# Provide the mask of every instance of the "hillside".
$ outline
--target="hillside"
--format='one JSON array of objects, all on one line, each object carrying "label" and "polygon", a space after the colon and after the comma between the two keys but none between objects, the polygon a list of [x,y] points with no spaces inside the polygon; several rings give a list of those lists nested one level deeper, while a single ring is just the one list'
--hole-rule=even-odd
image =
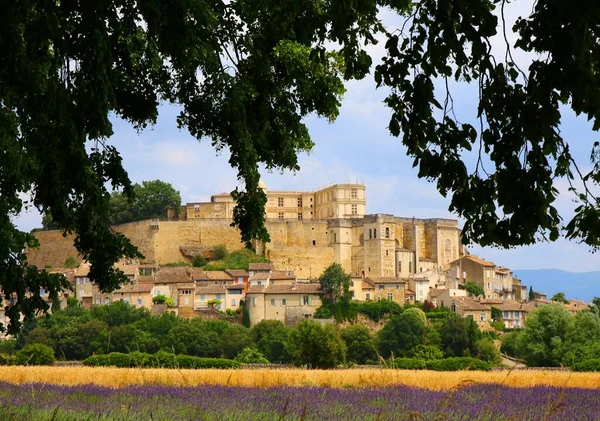
[{"label": "hillside", "polygon": [[548,298],[557,292],[565,292],[568,298],[580,299],[587,302],[591,300],[595,297],[600,297],[600,271],[576,273],[557,269],[541,269],[537,270],[514,270],[515,276],[519,277],[527,287],[532,286],[534,290],[547,294]]}]

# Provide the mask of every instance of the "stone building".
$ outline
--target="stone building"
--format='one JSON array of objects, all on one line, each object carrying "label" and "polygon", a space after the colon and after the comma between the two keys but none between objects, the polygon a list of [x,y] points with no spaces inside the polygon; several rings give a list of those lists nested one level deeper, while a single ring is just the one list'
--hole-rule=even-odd
[{"label": "stone building", "polygon": [[[255,243],[256,251],[262,253],[280,270],[294,272],[299,279],[315,279],[333,262],[341,264],[346,271],[354,276],[408,278],[442,267],[466,254],[460,240],[461,235],[457,220],[408,218],[385,214],[366,214],[366,193],[364,184],[336,184],[311,192],[285,191],[270,191],[262,184],[267,193],[266,226],[272,241],[266,244]],[[214,195],[208,203],[190,203],[184,206],[183,220],[151,220],[135,222],[115,226],[114,230],[127,236],[145,257],[144,263],[166,264],[191,260],[195,254],[209,253],[213,246],[221,244],[232,250],[242,248],[239,231],[230,225],[234,203],[230,195]],[[57,267],[69,256],[78,255],[72,244],[73,237],[64,238],[61,231],[39,231],[35,234],[41,244],[40,248],[29,252],[29,259],[32,264],[50,264]]]}]

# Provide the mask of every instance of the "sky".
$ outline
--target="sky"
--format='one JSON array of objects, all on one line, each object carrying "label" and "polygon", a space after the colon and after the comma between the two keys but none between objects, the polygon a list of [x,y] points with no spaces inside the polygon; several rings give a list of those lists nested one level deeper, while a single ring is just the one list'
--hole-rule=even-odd
[{"label": "sky", "polygon": [[[311,152],[300,156],[300,171],[283,173],[262,171],[262,178],[270,190],[315,190],[330,183],[361,182],[366,185],[367,213],[386,213],[406,217],[431,218],[459,218],[448,211],[449,200],[442,197],[433,184],[417,177],[417,172],[400,141],[389,134],[387,127],[392,112],[382,103],[387,93],[384,89],[377,89],[371,75],[361,81],[349,81],[338,119],[332,123],[311,116],[305,120],[315,144]],[[158,124],[139,133],[122,120],[113,119],[115,135],[108,141],[117,147],[123,158],[123,164],[133,182],[159,179],[172,184],[181,194],[183,202],[209,201],[212,194],[232,191],[238,184],[235,171],[229,166],[227,150],[217,155],[208,140],[197,141],[185,130],[177,130],[176,119],[178,108],[171,106],[161,106]],[[544,243],[507,250],[469,246],[469,251],[497,264],[514,269],[560,269],[578,272],[600,270],[600,259],[589,251],[588,247],[561,239],[553,243]],[[598,138],[587,121],[564,110],[562,130],[581,166],[589,165],[589,155],[593,141]],[[456,112],[463,121],[475,116],[476,90],[473,86],[458,85],[453,87]],[[558,180],[556,187],[562,192],[556,204],[561,215],[568,217],[574,207],[565,182]],[[16,217],[15,222],[20,229],[27,230],[41,226],[41,216],[33,210]],[[531,2],[521,2],[510,4],[506,12],[508,27],[520,15],[529,14]],[[388,28],[400,27],[397,16],[385,11],[380,15]],[[384,54],[384,42],[369,49],[376,64]],[[504,55],[504,40],[497,37],[494,41],[494,51],[499,57]],[[531,57],[518,53],[515,57],[519,64],[526,68]],[[509,42],[514,40],[514,34],[508,33]]]}]

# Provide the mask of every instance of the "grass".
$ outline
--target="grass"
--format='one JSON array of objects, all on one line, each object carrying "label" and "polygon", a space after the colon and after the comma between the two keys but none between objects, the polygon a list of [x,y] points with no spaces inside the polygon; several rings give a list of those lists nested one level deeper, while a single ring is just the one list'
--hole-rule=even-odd
[{"label": "grass", "polygon": [[472,384],[501,384],[512,387],[548,386],[593,389],[600,389],[600,373],[579,373],[556,371],[515,371],[471,372],[467,371],[451,372],[440,372],[382,369],[314,370],[292,369],[247,369],[225,370],[209,369],[201,370],[147,369],[133,369],[98,367],[46,367],[0,366],[0,380],[14,384],[43,383],[71,386],[89,384],[110,387],[123,387],[135,385],[188,386],[211,385],[257,387],[292,386],[311,386],[341,388],[362,387],[377,387],[401,385],[425,388],[432,390],[451,390],[461,386]]}]

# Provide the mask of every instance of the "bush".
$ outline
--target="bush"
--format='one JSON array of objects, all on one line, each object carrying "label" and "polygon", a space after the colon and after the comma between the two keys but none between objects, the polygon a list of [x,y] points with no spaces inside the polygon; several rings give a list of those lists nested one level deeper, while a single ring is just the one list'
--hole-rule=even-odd
[{"label": "bush", "polygon": [[429,345],[419,345],[415,347],[413,353],[415,358],[429,361],[430,360],[436,360],[444,358],[444,353],[438,347]]},{"label": "bush", "polygon": [[313,315],[313,318],[318,319],[329,319],[333,317],[332,313],[329,307],[324,305],[321,305],[321,306],[317,308]]},{"label": "bush", "polygon": [[0,366],[15,365],[16,363],[16,357],[13,355],[0,355]]},{"label": "bush", "polygon": [[69,257],[65,260],[64,265],[64,267],[67,268],[74,268],[77,266],[77,262],[75,258],[73,257]]},{"label": "bush", "polygon": [[213,247],[211,251],[213,260],[220,260],[224,259],[227,255],[228,254],[227,249],[225,245],[218,245]]},{"label": "bush", "polygon": [[495,330],[500,331],[504,331],[505,329],[504,322],[500,321],[490,321],[489,323]]},{"label": "bush", "polygon": [[264,355],[257,350],[252,348],[246,347],[236,356],[235,361],[245,364],[269,364],[269,362],[264,356]]},{"label": "bush", "polygon": [[584,371],[595,372],[600,371],[600,359],[591,359],[576,363],[571,366],[571,367],[573,371]]},{"label": "bush", "polygon": [[152,298],[153,305],[154,304],[165,304],[167,299],[168,298],[164,295],[157,295]]},{"label": "bush", "polygon": [[493,364],[500,362],[500,352],[491,339],[486,338],[482,339],[476,342],[477,357],[482,360]]},{"label": "bush", "polygon": [[17,364],[22,365],[50,365],[55,361],[54,353],[53,349],[48,346],[41,344],[28,344],[24,348],[17,352],[16,356],[16,360]]},{"label": "bush", "polygon": [[195,267],[202,267],[206,265],[207,264],[207,260],[202,256],[201,255],[197,255],[192,258],[192,265]]},{"label": "bush", "polygon": [[415,370],[424,369],[436,371],[452,371],[469,370],[488,371],[492,369],[490,364],[475,358],[465,357],[461,357],[457,358],[450,358],[426,361],[426,360],[414,358],[403,358],[391,359],[386,362],[390,368],[409,370]]},{"label": "bush", "polygon": [[196,369],[215,368],[219,369],[234,368],[240,367],[237,361],[220,358],[202,358],[185,355],[177,355],[168,353],[163,351],[160,351],[155,354],[150,354],[135,352],[129,354],[117,353],[112,353],[104,355],[98,355],[92,356],[84,360],[83,364],[87,366],[115,366],[121,368],[141,367],[146,368],[173,368]]}]

